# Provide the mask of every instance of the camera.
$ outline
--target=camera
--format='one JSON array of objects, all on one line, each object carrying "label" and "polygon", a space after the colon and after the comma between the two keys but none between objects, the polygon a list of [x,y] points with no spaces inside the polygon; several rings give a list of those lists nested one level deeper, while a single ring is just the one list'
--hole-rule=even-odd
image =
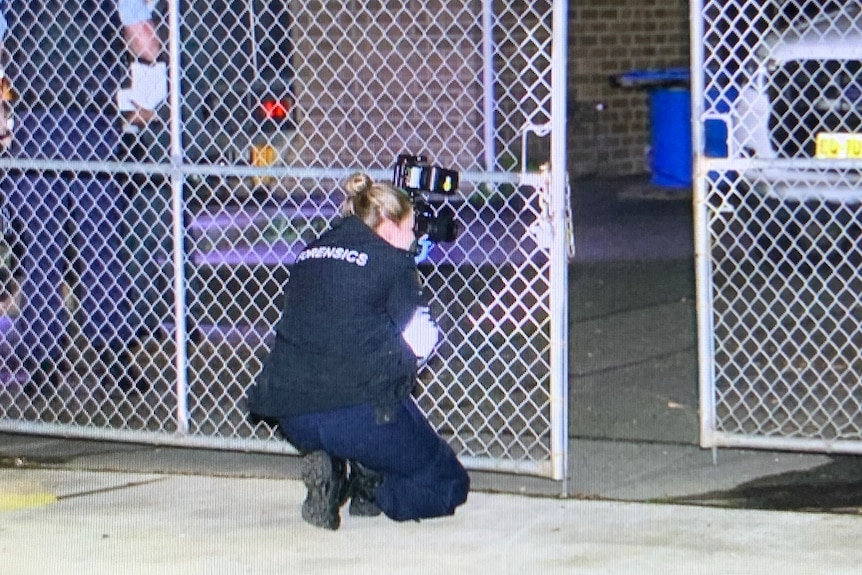
[{"label": "camera", "polygon": [[447,195],[453,195],[458,188],[458,172],[453,170],[427,164],[424,156],[402,154],[398,156],[393,175],[392,184],[408,193],[413,205],[415,220],[414,232],[418,240],[424,236],[432,243],[451,242],[457,238],[459,231],[459,225],[456,219],[454,210],[449,205],[439,205],[435,208],[425,194],[429,193]]}]

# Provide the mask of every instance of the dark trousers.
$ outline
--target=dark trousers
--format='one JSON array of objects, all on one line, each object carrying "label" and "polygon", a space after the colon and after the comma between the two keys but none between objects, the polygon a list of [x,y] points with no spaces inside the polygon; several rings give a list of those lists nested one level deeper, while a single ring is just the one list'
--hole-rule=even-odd
[{"label": "dark trousers", "polygon": [[321,450],[337,457],[355,461],[382,475],[383,481],[376,491],[376,502],[386,516],[398,521],[421,519],[454,514],[456,507],[465,502],[469,491],[469,477],[451,448],[429,424],[412,399],[406,399],[396,408],[394,417],[387,423],[377,424],[373,406],[364,405],[285,418],[280,421],[282,430],[290,442],[302,452]]},{"label": "dark trousers", "polygon": [[[168,182],[159,187],[149,185],[133,190],[130,209],[126,210],[126,247],[130,253],[128,272],[132,279],[134,288],[134,309],[137,320],[151,332],[157,332],[165,322],[170,323],[175,316],[174,307],[174,251],[172,231],[171,191]],[[202,306],[197,298],[202,291],[202,285],[191,265],[184,267],[187,288],[185,292],[186,302],[186,328],[191,329],[203,314]],[[187,240],[184,246],[187,254],[191,246]]]},{"label": "dark trousers", "polygon": [[3,179],[3,189],[22,224],[22,241],[27,248],[21,261],[25,277],[21,287],[22,305],[16,324],[21,340],[16,353],[20,358],[28,357],[38,362],[60,358],[68,319],[59,285],[73,269],[77,277],[75,294],[80,302],[79,319],[83,333],[96,348],[123,347],[132,336],[134,331],[128,321],[130,306],[127,294],[130,283],[121,254],[121,240],[119,227],[125,207],[116,187],[110,179],[88,176],[75,177],[53,175],[23,174],[16,177],[8,176]]},{"label": "dark trousers", "polygon": [[[118,184],[131,205],[125,212],[125,246],[129,253],[128,274],[132,278],[135,319],[151,332],[158,332],[164,323],[174,323],[174,264],[173,217],[171,201],[171,183],[164,175],[118,174]],[[138,134],[123,134],[116,151],[117,160],[135,163],[168,163],[169,132],[166,125],[155,119],[150,125]],[[199,318],[204,314],[197,298],[203,287],[190,265],[184,269],[187,287],[185,295],[187,307],[186,326],[189,330],[196,321],[188,321],[188,317]],[[191,244],[187,241],[183,248],[187,254]]]}]

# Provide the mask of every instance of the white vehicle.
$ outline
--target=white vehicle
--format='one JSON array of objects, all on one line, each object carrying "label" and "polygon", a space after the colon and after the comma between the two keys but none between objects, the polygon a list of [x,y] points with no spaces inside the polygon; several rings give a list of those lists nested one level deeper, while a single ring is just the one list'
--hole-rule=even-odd
[{"label": "white vehicle", "polygon": [[763,37],[750,62],[748,80],[726,113],[717,113],[707,110],[707,118],[725,120],[728,130],[728,158],[748,158],[779,161],[742,174],[760,196],[797,201],[820,200],[844,203],[862,203],[862,173],[857,169],[846,169],[832,160],[862,159],[862,4],[857,0],[851,0],[810,18],[797,18],[802,23]]}]

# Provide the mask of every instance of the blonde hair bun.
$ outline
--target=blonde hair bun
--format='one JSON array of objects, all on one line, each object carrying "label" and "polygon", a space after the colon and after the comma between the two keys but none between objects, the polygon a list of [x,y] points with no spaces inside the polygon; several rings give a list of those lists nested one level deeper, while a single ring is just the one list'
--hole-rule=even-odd
[{"label": "blonde hair bun", "polygon": [[409,197],[391,184],[381,182],[375,183],[369,175],[362,173],[355,173],[347,178],[343,183],[343,187],[346,193],[346,197],[341,207],[341,214],[346,217],[357,216],[371,229],[376,230],[383,220],[387,219],[397,223],[412,213],[413,207]]},{"label": "blonde hair bun", "polygon": [[344,187],[349,197],[355,197],[367,192],[373,186],[373,180],[367,174],[361,173],[355,173],[347,178],[344,183]]}]

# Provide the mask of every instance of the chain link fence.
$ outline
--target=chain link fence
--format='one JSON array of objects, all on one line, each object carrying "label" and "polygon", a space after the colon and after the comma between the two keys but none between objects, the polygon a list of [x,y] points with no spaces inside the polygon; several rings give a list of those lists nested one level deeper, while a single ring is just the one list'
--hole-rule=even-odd
[{"label": "chain link fence", "polygon": [[282,303],[281,293],[296,254],[330,225],[343,198],[339,182],[357,169],[388,181],[398,154],[422,154],[433,164],[460,171],[461,188],[454,195],[428,197],[434,209],[453,208],[462,231],[454,242],[435,246],[420,269],[445,339],[420,374],[417,401],[470,467],[564,477],[566,451],[566,327],[566,266],[572,250],[565,163],[565,106],[551,81],[565,84],[565,61],[552,62],[551,45],[565,42],[564,5],[549,2],[434,1],[430,2],[157,1],[153,14],[169,73],[169,98],[143,130],[124,131],[115,96],[128,82],[129,61],[114,1],[10,3],[4,68],[16,94],[14,144],[0,162],[4,199],[3,338],[0,342],[0,425],[1,429],[219,448],[291,452],[272,427],[248,422],[243,396],[262,365]]},{"label": "chain link fence", "polygon": [[697,147],[697,195],[702,413],[703,446],[742,446],[802,450],[858,452],[862,449],[862,391],[859,386],[862,315],[858,295],[862,286],[862,194],[859,175],[862,157],[862,61],[856,48],[862,38],[862,5],[858,1],[693,1],[695,58],[693,108],[699,113],[694,124]]}]

